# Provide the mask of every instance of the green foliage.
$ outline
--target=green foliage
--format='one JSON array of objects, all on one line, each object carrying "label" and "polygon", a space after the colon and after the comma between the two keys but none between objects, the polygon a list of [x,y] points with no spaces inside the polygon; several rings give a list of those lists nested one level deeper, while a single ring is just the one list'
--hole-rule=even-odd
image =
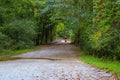
[{"label": "green foliage", "polygon": [[[62,4],[59,2],[56,3],[54,0],[52,3],[52,5],[49,6],[52,7],[54,7],[55,10],[54,9],[54,14],[56,15],[59,20],[58,23],[63,22],[65,26],[65,30],[69,32],[71,32],[71,34],[70,36],[76,45],[78,45],[90,54],[93,55],[95,55],[99,57],[109,57],[113,59],[120,59],[120,45],[119,47],[120,40],[120,36],[119,38],[120,33],[119,29],[120,29],[120,9],[120,5],[119,0],[113,0],[115,1],[109,0],[93,0],[95,1],[87,0],[73,0],[68,1],[63,1],[63,3]],[[65,8],[60,7],[56,6],[56,7],[53,6],[58,5],[60,4],[63,6],[65,5],[71,7],[69,8]],[[54,15],[52,18],[56,19],[56,17]]]},{"label": "green foliage", "polygon": [[13,47],[12,46],[16,49],[25,48],[26,48],[30,46],[33,46],[34,45],[33,41],[32,41],[35,35],[35,28],[34,30],[35,26],[34,28],[35,24],[31,21],[25,20],[17,20],[15,21],[10,23],[4,26],[2,30],[2,33],[8,36],[11,40],[10,40],[7,42],[11,44],[9,46]]},{"label": "green foliage", "polygon": [[[34,45],[34,43],[33,39],[36,33],[35,30],[36,25],[34,24],[36,24],[33,18],[34,18],[34,17],[30,15],[33,15],[32,11],[30,10],[30,6],[29,8],[27,4],[26,6],[26,1],[24,0],[20,1],[9,0],[11,1],[5,0],[1,2],[0,8],[0,12],[2,12],[0,16],[1,16],[0,19],[1,23],[0,30],[1,35],[0,38],[1,47],[5,49],[10,49],[8,48],[14,49],[18,49],[27,48]],[[31,17],[30,19],[29,16],[31,16]],[[19,5],[18,3],[19,2]]]},{"label": "green foliage", "polygon": [[113,1],[105,1],[99,0],[101,1],[94,2],[94,13],[95,15],[93,19],[93,31],[90,37],[90,40],[91,50],[93,50],[95,51],[91,51],[91,52],[99,57],[106,56],[112,56],[114,60],[115,59],[119,59],[120,55],[118,54],[120,53],[119,50],[119,31],[116,29],[119,29],[119,23],[120,25],[119,18],[119,14],[120,6],[117,2]]},{"label": "green foliage", "polygon": [[120,0],[92,0],[94,1],[88,0],[34,0],[2,0],[4,1],[0,1],[0,47],[3,48],[7,49],[11,48],[14,49],[18,49],[30,47],[36,45],[48,43],[52,41],[56,36],[56,35],[59,36],[64,37],[62,36],[66,35],[71,39],[72,39],[75,44],[79,46],[90,54],[95,55],[99,57],[109,57],[113,59],[120,59],[120,30],[119,32],[120,26]]},{"label": "green foliage", "polygon": [[117,61],[113,61],[109,59],[103,59],[105,58],[101,59],[90,55],[85,55],[85,53],[81,52],[79,54],[80,60],[81,60],[91,65],[99,68],[108,72],[112,72],[114,74],[118,76],[120,76],[120,67],[119,69],[120,63]]},{"label": "green foliage", "polygon": [[63,23],[59,23],[56,28],[56,36],[60,37],[64,37],[65,33],[65,31],[64,27],[65,27]]},{"label": "green foliage", "polygon": [[0,32],[0,48],[1,52],[4,48],[6,48],[10,47],[10,40],[8,36]]},{"label": "green foliage", "polygon": [[[87,0],[79,0],[77,1],[69,1],[65,3],[67,4],[69,3],[72,7],[71,9],[67,9],[67,12],[63,15],[67,14],[66,15],[68,19],[69,20],[66,20],[67,25],[69,25],[70,26],[66,29],[70,30],[71,28],[73,36],[71,34],[73,40],[75,44],[81,46],[81,48],[82,48],[89,53],[89,54],[98,56],[99,57],[109,57],[113,59],[120,59],[120,47],[119,45],[120,41],[119,37],[120,33],[119,28],[120,30],[120,11],[120,7],[119,0],[111,1],[113,0],[107,0],[109,1],[103,0],[93,0],[95,1]],[[68,13],[73,12],[70,14]]]}]

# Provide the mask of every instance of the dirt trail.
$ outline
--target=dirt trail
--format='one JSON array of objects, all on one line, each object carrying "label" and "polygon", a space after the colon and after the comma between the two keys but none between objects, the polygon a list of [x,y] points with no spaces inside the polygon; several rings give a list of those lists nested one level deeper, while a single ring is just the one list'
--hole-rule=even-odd
[{"label": "dirt trail", "polygon": [[78,60],[77,56],[77,52],[79,49],[73,45],[67,44],[54,44],[43,47],[42,49],[31,52],[30,52],[23,54],[15,56],[13,56],[19,58],[18,60],[10,61],[8,61],[0,62],[0,80],[114,80],[114,76],[113,75],[102,71],[84,63]]},{"label": "dirt trail", "polygon": [[21,55],[15,56],[16,57],[26,59],[24,58],[28,59],[32,59],[30,58],[35,59],[61,59],[59,60],[64,59],[68,59],[66,60],[71,59],[76,59],[77,55],[76,57],[76,51],[78,51],[78,47],[77,49],[75,46],[67,44],[54,44],[50,46],[49,44],[47,48],[47,46],[39,50],[31,52],[26,53]]}]

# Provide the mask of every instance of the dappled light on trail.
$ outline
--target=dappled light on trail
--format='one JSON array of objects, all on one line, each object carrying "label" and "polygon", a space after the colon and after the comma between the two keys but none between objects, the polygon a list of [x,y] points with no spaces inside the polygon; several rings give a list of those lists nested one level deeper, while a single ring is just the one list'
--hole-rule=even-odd
[{"label": "dappled light on trail", "polygon": [[66,40],[66,41],[63,39],[58,39],[54,41],[53,42],[53,43],[60,44],[70,44],[72,42],[70,40]]}]

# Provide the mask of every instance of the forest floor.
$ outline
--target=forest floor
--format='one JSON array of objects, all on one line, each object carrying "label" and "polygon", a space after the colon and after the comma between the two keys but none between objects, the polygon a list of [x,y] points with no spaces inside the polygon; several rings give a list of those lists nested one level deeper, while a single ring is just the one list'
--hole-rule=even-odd
[{"label": "forest floor", "polygon": [[4,61],[0,62],[0,80],[116,80],[114,75],[105,72],[101,70],[87,64],[86,64],[79,60],[79,58],[77,57],[79,49],[73,45],[68,43],[64,43],[63,41],[59,41],[53,44],[45,45],[44,45],[38,50],[30,52],[15,56],[13,57],[17,58],[16,60],[8,61]]}]

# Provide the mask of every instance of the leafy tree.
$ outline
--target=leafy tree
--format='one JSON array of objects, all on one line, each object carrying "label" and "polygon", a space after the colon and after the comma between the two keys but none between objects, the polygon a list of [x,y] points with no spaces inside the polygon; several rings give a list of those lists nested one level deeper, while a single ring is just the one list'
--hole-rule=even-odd
[{"label": "leafy tree", "polygon": [[90,54],[88,55],[93,55],[101,58],[102,57],[109,57],[113,59],[118,60],[120,59],[120,30],[119,32],[120,26],[120,0],[2,0],[4,1],[0,1],[0,47],[3,48],[7,49],[11,48],[14,49],[18,49],[30,47],[36,45],[45,44],[50,42],[55,38],[59,36],[62,37],[66,34],[75,44],[79,46],[88,53]]}]

